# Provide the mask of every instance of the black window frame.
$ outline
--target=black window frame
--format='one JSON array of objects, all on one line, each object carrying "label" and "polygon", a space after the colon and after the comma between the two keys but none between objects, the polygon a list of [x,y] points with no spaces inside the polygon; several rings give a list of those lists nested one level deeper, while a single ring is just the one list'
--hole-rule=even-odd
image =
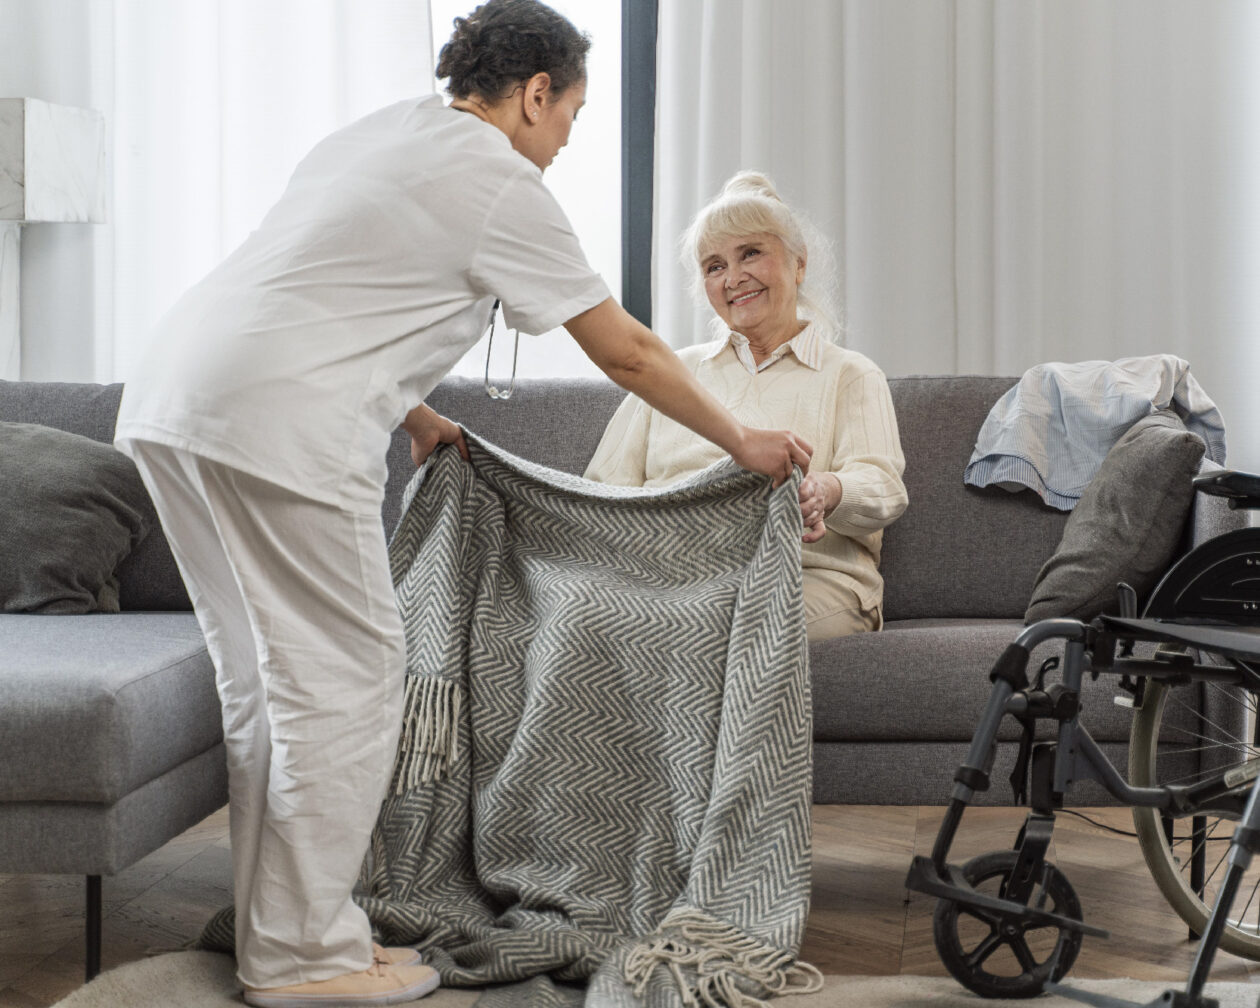
[{"label": "black window frame", "polygon": [[622,0],[622,123],[621,140],[622,306],[633,316],[649,328],[652,323],[652,288],[651,283],[657,32],[658,0]]}]

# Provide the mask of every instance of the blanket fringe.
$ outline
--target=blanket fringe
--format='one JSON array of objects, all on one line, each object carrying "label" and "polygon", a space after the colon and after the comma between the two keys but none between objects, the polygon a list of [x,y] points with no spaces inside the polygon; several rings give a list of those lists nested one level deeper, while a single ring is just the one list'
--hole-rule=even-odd
[{"label": "blanket fringe", "polygon": [[[764,988],[767,997],[812,993],[823,989],[823,978],[817,967],[796,960],[788,953],[751,938],[733,926],[691,909],[669,914],[654,934],[645,938],[628,953],[624,966],[624,978],[638,997],[643,995],[652,972],[661,964],[670,970],[686,1008],[768,1008],[768,1002],[741,991],[736,981],[743,980]],[[684,972],[684,966],[695,972],[690,978]]]},{"label": "blanket fringe", "polygon": [[394,773],[395,793],[400,795],[419,786],[435,782],[447,774],[456,757],[462,695],[457,681],[429,676],[408,675],[405,688],[403,724]]}]

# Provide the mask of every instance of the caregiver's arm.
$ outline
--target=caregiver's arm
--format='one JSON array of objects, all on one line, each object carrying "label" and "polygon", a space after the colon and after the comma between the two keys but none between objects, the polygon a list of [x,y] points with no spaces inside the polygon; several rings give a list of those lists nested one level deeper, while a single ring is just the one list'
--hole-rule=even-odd
[{"label": "caregiver's arm", "polygon": [[566,328],[587,355],[607,376],[660,412],[724,449],[741,467],[770,476],[777,487],[791,475],[793,464],[807,470],[813,448],[790,432],[764,430],[742,426],[711,394],[704,390],[678,358],[659,337],[628,314],[616,301],[610,298],[564,323]]},{"label": "caregiver's arm", "polygon": [[464,460],[469,460],[469,453],[460,427],[452,421],[422,403],[407,413],[401,426],[411,438],[413,460],[417,466],[421,466],[440,443],[448,443],[455,444]]}]

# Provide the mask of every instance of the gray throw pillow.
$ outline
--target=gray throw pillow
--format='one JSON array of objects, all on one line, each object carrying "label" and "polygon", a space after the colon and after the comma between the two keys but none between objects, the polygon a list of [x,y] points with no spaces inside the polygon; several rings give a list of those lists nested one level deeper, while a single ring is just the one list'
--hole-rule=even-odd
[{"label": "gray throw pillow", "polygon": [[1138,421],[1115,443],[1070,515],[1057,550],[1039,572],[1025,616],[1027,623],[1051,617],[1072,617],[1088,621],[1102,613],[1117,614],[1116,584],[1125,580],[1143,601],[1174,557],[1193,499],[1192,479],[1197,473],[1206,448],[1202,439],[1188,431],[1176,414],[1163,410]]},{"label": "gray throw pillow", "polygon": [[76,434],[38,425],[0,422],[0,611],[30,613],[119,612],[117,566],[148,531],[153,507],[133,462],[111,446]]}]

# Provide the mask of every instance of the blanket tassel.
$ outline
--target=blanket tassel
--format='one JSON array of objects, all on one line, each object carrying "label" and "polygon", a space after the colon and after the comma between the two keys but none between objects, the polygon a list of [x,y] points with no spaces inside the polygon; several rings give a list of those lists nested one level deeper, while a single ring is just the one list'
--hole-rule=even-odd
[{"label": "blanket tassel", "polygon": [[461,690],[455,680],[409,675],[406,680],[402,734],[399,743],[394,775],[395,793],[400,795],[417,787],[435,782],[447,774],[456,757],[461,708]]},{"label": "blanket tassel", "polygon": [[[767,997],[812,993],[823,989],[823,977],[815,966],[794,960],[790,954],[752,939],[732,926],[695,911],[684,911],[668,915],[656,934],[648,937],[628,953],[624,966],[624,978],[638,996],[642,996],[652,973],[659,964],[669,968],[686,1008],[768,1008],[768,1002],[743,992],[736,982],[741,980],[763,988]],[[684,973],[684,966],[695,972],[690,978]]]}]

